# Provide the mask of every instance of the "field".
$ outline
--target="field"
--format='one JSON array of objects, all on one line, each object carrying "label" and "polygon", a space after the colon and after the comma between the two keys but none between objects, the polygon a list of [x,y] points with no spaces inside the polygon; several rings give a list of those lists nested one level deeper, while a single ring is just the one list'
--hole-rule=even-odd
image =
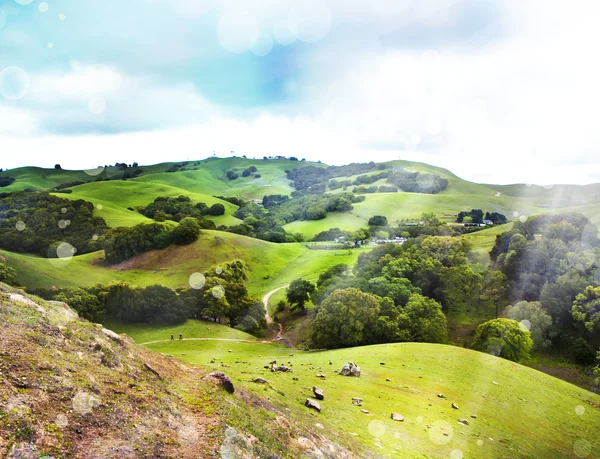
[{"label": "field", "polygon": [[[213,369],[227,373],[237,385],[242,385],[289,413],[294,419],[311,427],[319,422],[328,433],[351,436],[371,451],[372,457],[531,457],[538,458],[561,457],[596,457],[600,447],[597,436],[600,426],[600,397],[562,381],[526,367],[485,354],[450,346],[410,343],[373,346],[322,352],[292,351],[276,344],[212,341],[176,341],[148,345],[155,351],[176,356],[188,363],[207,366],[212,359],[217,359]],[[312,386],[323,388],[325,395],[320,414],[302,406],[307,397],[312,397]],[[336,373],[349,360],[361,365],[362,375],[359,379],[340,376]],[[293,373],[273,373],[263,367],[273,360],[292,367]],[[391,411],[404,415],[404,423],[390,420]],[[274,389],[250,381],[257,377],[265,378]],[[353,397],[363,398],[363,406],[359,408],[351,403]],[[165,330],[153,336],[164,340]],[[458,419],[469,420],[469,425],[459,424]],[[326,379],[316,378],[318,373],[326,374]],[[151,333],[143,339],[153,340]],[[459,409],[451,408],[453,402]]]}]

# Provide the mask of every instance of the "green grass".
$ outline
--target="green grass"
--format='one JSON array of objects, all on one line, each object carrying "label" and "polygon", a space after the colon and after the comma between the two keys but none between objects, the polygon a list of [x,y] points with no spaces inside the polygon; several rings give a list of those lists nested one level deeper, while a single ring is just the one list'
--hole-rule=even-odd
[{"label": "green grass", "polygon": [[200,320],[191,319],[182,324],[173,326],[167,325],[145,324],[125,324],[114,321],[106,321],[103,325],[107,328],[114,331],[119,334],[124,333],[131,337],[137,344],[160,340],[170,340],[170,335],[173,334],[176,341],[181,333],[185,339],[231,339],[253,341],[257,339],[254,336],[232,328],[212,322]]},{"label": "green grass", "polygon": [[[278,345],[203,341],[175,342],[150,345],[153,350],[174,355],[192,364],[208,365],[212,358],[218,359],[213,367],[228,374],[236,385],[241,385],[270,400],[299,421],[312,426],[317,422],[323,425],[326,432],[334,432],[353,437],[371,450],[386,457],[451,457],[452,450],[460,450],[465,457],[573,457],[573,449],[592,448],[590,457],[596,457],[600,447],[597,434],[600,429],[600,397],[560,380],[523,366],[485,354],[450,346],[410,343],[371,346],[323,352],[291,351]],[[313,384],[325,390],[322,413],[313,412],[302,406],[305,399],[311,397]],[[356,361],[361,367],[363,375],[359,379],[340,376],[335,373],[348,361]],[[292,366],[293,374],[272,373],[262,367],[272,360]],[[277,391],[249,382],[256,377],[266,378]],[[367,416],[351,403],[352,397],[363,398],[363,407],[371,413]],[[406,420],[402,423],[391,421],[391,411],[402,414]],[[440,424],[449,429],[450,435],[445,438],[439,428]],[[459,418],[468,418],[469,426],[457,422]],[[581,416],[575,413],[580,405],[586,410]],[[326,374],[326,380],[317,379],[316,373]],[[458,410],[450,408],[453,402],[459,406]],[[437,398],[441,392],[446,398]]]},{"label": "green grass", "polygon": [[494,245],[496,240],[496,236],[511,230],[514,224],[512,223],[501,225],[496,225],[496,226],[462,236],[472,244],[472,249],[469,257],[474,261],[479,263],[486,264],[490,261],[489,254]]},{"label": "green grass", "polygon": [[[361,251],[370,249],[332,251],[310,250],[300,243],[290,244],[277,244],[225,232],[204,230],[196,243],[186,246],[172,246],[166,249],[147,252],[117,267],[106,266],[103,262],[103,251],[74,257],[67,263],[34,256],[13,253],[0,250],[0,254],[5,257],[9,265],[17,270],[19,283],[31,289],[72,286],[85,286],[119,280],[142,286],[158,284],[173,288],[188,286],[189,276],[195,272],[203,272],[214,266],[235,259],[243,259],[250,267],[248,289],[252,295],[260,296],[299,277],[314,278],[321,272],[336,264],[343,263],[354,265]],[[217,243],[216,237],[224,242]]]},{"label": "green grass", "polygon": [[[142,206],[146,206],[160,196],[175,197],[182,195],[189,197],[193,203],[203,202],[209,206],[218,203],[223,204],[225,208],[225,215],[216,217],[208,216],[217,225],[234,225],[240,223],[239,219],[233,217],[233,213],[237,210],[237,206],[209,195],[196,193],[162,184],[129,181],[118,181],[96,182],[82,185],[72,188],[73,194],[61,195],[72,199],[82,199],[92,202],[96,206],[95,215],[103,217],[111,227],[121,225],[128,226],[151,221],[137,212],[127,209]],[[102,206],[100,211],[98,205]]]}]

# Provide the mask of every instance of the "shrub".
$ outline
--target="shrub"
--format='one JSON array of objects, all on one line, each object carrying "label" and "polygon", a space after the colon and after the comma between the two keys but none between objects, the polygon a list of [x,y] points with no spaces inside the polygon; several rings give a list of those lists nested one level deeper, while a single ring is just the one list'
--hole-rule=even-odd
[{"label": "shrub", "polygon": [[474,349],[518,362],[528,359],[533,342],[530,336],[530,332],[520,326],[519,322],[514,320],[501,318],[488,321],[478,326],[475,335],[472,346]]}]

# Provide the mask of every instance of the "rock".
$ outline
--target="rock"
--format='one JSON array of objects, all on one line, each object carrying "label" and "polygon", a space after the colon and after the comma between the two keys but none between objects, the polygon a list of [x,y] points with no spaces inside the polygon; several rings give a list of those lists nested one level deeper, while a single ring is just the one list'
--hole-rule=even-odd
[{"label": "rock", "polygon": [[232,350],[228,350],[229,353],[232,353]]},{"label": "rock", "polygon": [[278,361],[274,360],[270,362],[269,361],[269,365],[273,365],[277,363],[277,362]]},{"label": "rock", "polygon": [[38,459],[39,455],[35,448],[29,443],[22,443],[18,444],[14,443],[12,446],[10,451],[6,457],[8,459]]},{"label": "rock", "polygon": [[154,374],[160,379],[162,379],[161,375],[149,364],[148,363],[144,363],[145,368],[149,371]]},{"label": "rock", "polygon": [[102,333],[113,340],[121,344],[122,344],[123,340],[121,336],[111,330],[104,328],[101,329]]},{"label": "rock", "polygon": [[476,419],[477,419],[477,416],[475,415],[471,415],[471,418]]},{"label": "rock", "polygon": [[360,398],[352,398],[352,404],[358,406],[362,406],[362,399]]},{"label": "rock", "polygon": [[498,385],[498,382],[495,381],[491,382],[495,385]]},{"label": "rock", "polygon": [[455,409],[459,409],[459,407],[454,403],[452,403],[452,408]]},{"label": "rock", "polygon": [[332,365],[332,361],[329,361],[329,365]]},{"label": "rock", "polygon": [[386,381],[389,382],[392,380],[390,378],[386,378]]},{"label": "rock", "polygon": [[221,372],[213,372],[201,378],[204,379],[216,382],[222,386],[228,393],[233,394],[235,390],[232,382],[230,378]]},{"label": "rock", "polygon": [[258,377],[254,379],[251,381],[256,383],[270,385],[270,383],[266,380],[260,377]]},{"label": "rock", "polygon": [[442,394],[438,394],[437,397],[440,398],[444,398],[446,397]]},{"label": "rock", "polygon": [[307,398],[305,402],[305,406],[316,410],[319,412],[321,412],[321,407],[319,403],[313,400]]},{"label": "rock", "polygon": [[[265,365],[264,368],[266,369],[270,369],[270,366],[269,365]],[[210,363],[215,363],[213,362],[212,362]]]},{"label": "rock", "polygon": [[465,425],[469,425],[469,421],[466,419],[459,419],[458,422]]},{"label": "rock", "polygon": [[391,419],[395,421],[403,422],[404,421],[404,417],[401,415],[397,413],[391,413]]},{"label": "rock", "polygon": [[369,411],[364,409],[360,411],[365,414],[369,414]]},{"label": "rock", "polygon": [[324,379],[327,377],[323,374],[319,374],[315,375],[319,378]]},{"label": "rock", "polygon": [[294,382],[295,381],[298,381],[299,379],[297,377],[293,377]]},{"label": "rock", "polygon": [[353,376],[360,377],[361,372],[359,366],[353,362],[348,362],[342,369],[340,372],[341,375],[346,376]]},{"label": "rock", "polygon": [[325,428],[322,424],[318,423],[316,423],[315,426],[321,429],[324,429]]},{"label": "rock", "polygon": [[313,393],[316,399],[317,398],[319,400],[324,400],[324,394],[323,390],[318,388],[315,386],[313,386]]},{"label": "rock", "polygon": [[380,365],[384,365],[387,363],[384,362],[380,362]]},{"label": "rock", "polygon": [[289,356],[294,356],[294,354],[292,353],[290,353]]},{"label": "rock", "polygon": [[274,372],[288,372],[292,370],[284,365],[277,366],[273,365],[271,367],[271,371]]}]

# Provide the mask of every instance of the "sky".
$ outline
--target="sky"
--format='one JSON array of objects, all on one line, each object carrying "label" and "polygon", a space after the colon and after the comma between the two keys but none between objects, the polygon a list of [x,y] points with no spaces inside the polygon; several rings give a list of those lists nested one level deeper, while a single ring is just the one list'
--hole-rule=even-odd
[{"label": "sky", "polygon": [[81,169],[119,162],[147,164],[219,156],[293,156],[335,164],[402,159],[421,161],[449,169],[464,179],[485,183],[584,184],[600,181],[600,129],[598,125],[600,70],[596,49],[600,39],[600,2],[589,0],[567,2],[532,0],[207,0],[0,0],[0,167],[4,169],[30,165],[50,167],[59,162],[64,169]]}]

